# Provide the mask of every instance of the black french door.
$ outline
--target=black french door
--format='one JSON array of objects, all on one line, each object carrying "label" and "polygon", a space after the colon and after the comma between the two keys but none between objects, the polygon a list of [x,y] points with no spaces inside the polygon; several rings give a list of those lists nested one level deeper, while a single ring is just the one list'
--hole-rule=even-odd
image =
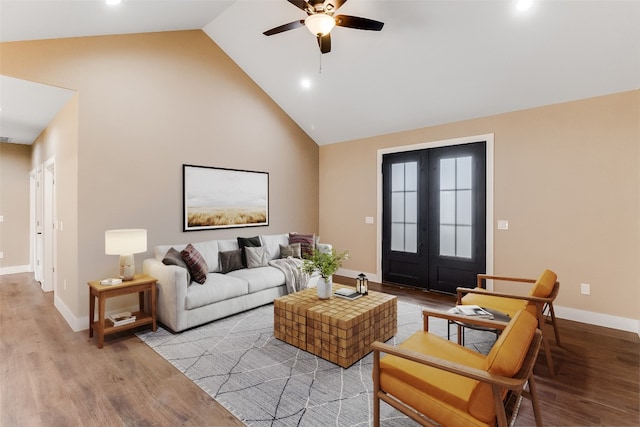
[{"label": "black french door", "polygon": [[486,272],[486,175],[485,142],[466,144],[383,155],[383,204],[382,273],[383,281],[417,287],[439,292],[454,293],[457,286],[474,286],[476,274]]}]

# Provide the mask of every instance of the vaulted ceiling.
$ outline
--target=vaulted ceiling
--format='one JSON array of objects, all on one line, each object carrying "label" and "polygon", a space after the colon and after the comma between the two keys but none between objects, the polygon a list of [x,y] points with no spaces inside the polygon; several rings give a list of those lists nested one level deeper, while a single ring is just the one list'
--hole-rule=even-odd
[{"label": "vaulted ceiling", "polygon": [[[535,0],[528,11],[518,11],[513,0],[348,0],[337,13],[360,16],[384,22],[383,31],[375,32],[336,27],[332,32],[332,51],[321,56],[314,36],[305,27],[268,37],[262,34],[265,30],[306,17],[305,13],[285,0],[124,0],[117,6],[107,6],[103,0],[0,0],[0,42],[10,41],[193,29],[202,29],[319,145],[339,142],[624,91],[640,89],[640,1],[591,0]],[[29,118],[11,116],[14,103],[31,103],[32,116],[39,102],[15,94],[15,79],[0,79],[0,136],[11,137],[16,124]],[[64,103],[69,94],[50,89],[46,96],[57,102]],[[14,142],[31,143],[36,136],[16,136]]]}]

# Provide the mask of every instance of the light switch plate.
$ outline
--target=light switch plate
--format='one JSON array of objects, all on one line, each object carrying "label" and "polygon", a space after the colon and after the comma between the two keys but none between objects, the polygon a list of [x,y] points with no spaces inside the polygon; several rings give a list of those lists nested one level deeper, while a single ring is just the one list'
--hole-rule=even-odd
[{"label": "light switch plate", "polygon": [[373,224],[374,222],[374,218],[372,217],[365,217],[365,223],[368,224]]},{"label": "light switch plate", "polygon": [[0,215],[0,223],[4,222],[4,216],[2,215]]}]

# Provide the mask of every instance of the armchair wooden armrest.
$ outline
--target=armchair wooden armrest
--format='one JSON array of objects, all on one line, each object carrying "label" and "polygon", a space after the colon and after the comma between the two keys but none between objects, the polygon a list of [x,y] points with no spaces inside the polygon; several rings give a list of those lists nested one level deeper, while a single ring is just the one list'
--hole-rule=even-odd
[{"label": "armchair wooden armrest", "polygon": [[508,277],[502,276],[498,276],[483,274],[477,274],[477,287],[484,288],[483,284],[484,284],[486,280],[492,280],[507,281],[521,283],[527,283],[531,284],[536,282],[536,279],[520,278]]},{"label": "armchair wooden armrest", "polygon": [[439,318],[462,323],[474,326],[480,326],[499,330],[503,330],[508,323],[474,316],[470,316],[428,309],[423,309],[423,316],[424,330],[428,332],[428,321],[429,317]]},{"label": "armchair wooden armrest", "polygon": [[558,289],[557,285],[549,297],[538,297],[526,295],[521,295],[490,291],[483,288],[470,288],[460,287],[456,288],[457,296],[457,302],[460,303],[462,297],[466,294],[482,294],[490,296],[507,298],[521,300],[525,300],[534,303],[544,304],[553,302],[558,293]]}]

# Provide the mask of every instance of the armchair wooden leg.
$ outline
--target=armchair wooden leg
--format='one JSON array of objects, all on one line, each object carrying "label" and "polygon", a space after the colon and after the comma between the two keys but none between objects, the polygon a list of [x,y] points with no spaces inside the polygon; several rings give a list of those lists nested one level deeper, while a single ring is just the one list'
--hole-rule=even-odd
[{"label": "armchair wooden leg", "polygon": [[549,310],[551,318],[552,323],[554,330],[556,345],[560,347],[561,345],[560,341],[560,337],[554,310],[552,302],[550,305],[549,303]]},{"label": "armchair wooden leg", "polygon": [[545,321],[543,311],[541,306],[537,304],[538,327],[542,333],[542,343],[544,347],[547,363],[551,377],[555,376],[555,372],[549,342],[547,338],[547,334],[545,332]]},{"label": "armchair wooden leg", "polygon": [[542,427],[543,425],[540,411],[538,402],[537,395],[536,387],[533,374],[532,372],[528,379],[528,387],[529,389],[527,394],[531,401],[534,413],[536,424],[537,427]]},{"label": "armchair wooden leg", "polygon": [[379,373],[379,366],[380,352],[374,349],[373,356],[373,420],[373,427],[380,427],[380,400],[378,394],[380,390]]}]

